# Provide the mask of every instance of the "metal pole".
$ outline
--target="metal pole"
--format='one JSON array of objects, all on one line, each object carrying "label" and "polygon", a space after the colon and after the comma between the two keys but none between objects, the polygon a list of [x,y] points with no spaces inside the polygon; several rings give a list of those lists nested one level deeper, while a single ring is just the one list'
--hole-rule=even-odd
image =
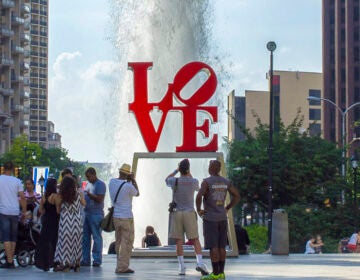
[{"label": "metal pole", "polygon": [[270,51],[270,104],[269,127],[269,144],[268,148],[269,164],[268,176],[269,176],[268,199],[268,245],[271,246],[272,230],[272,195],[273,173],[272,167],[273,161],[273,125],[274,121],[273,102],[274,101],[273,94],[273,51]]},{"label": "metal pole", "polygon": [[341,113],[342,121],[342,133],[341,131],[342,137],[342,167],[341,174],[344,178],[345,174],[345,122],[346,118],[345,117],[345,113],[343,112]]},{"label": "metal pole", "polygon": [[354,198],[353,196],[354,204],[354,232],[358,230],[358,220],[357,222],[358,217],[358,213],[357,198],[357,169],[359,168],[355,167],[357,168],[353,168],[354,174]]}]

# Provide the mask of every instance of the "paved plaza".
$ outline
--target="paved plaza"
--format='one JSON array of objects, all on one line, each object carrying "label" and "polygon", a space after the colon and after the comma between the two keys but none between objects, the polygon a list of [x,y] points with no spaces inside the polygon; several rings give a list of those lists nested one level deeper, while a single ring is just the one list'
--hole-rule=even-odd
[{"label": "paved plaza", "polygon": [[[287,256],[278,256],[255,254],[254,255],[242,256],[235,258],[228,258],[226,265],[226,279],[230,280],[241,279],[289,279],[293,280],[300,279],[360,279],[360,254],[332,254],[312,255],[294,254]],[[82,267],[80,273],[69,272],[65,273],[61,272],[44,272],[32,266],[24,267],[26,268],[18,267],[12,270],[0,269],[0,279],[52,280],[61,279],[84,279],[88,280],[95,279],[129,279],[133,280],[154,279],[184,279],[188,280],[199,279],[200,275],[195,269],[195,258],[186,258],[187,276],[181,276],[177,275],[177,262],[176,257],[172,258],[132,258],[130,267],[136,271],[131,275],[118,275],[114,273],[116,259],[114,255],[104,255],[103,265],[99,268],[87,267]],[[210,261],[207,257],[205,261],[210,269]]]}]

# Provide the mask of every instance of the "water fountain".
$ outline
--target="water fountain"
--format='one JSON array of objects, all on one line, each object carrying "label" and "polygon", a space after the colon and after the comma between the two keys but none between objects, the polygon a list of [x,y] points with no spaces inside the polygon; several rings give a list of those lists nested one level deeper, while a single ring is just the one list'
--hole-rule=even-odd
[{"label": "water fountain", "polygon": [[[148,73],[148,80],[149,102],[159,102],[165,94],[167,89],[167,84],[172,82],[177,71],[185,64],[192,61],[202,61],[212,66],[216,70],[221,64],[211,65],[210,48],[210,41],[212,14],[212,7],[209,0],[185,1],[176,1],[160,0],[144,1],[110,0],[112,23],[112,39],[121,71],[114,93],[109,102],[106,117],[108,121],[109,140],[113,145],[109,148],[114,169],[113,175],[117,177],[117,169],[122,162],[132,163],[133,153],[138,152],[147,152],[146,148],[133,114],[129,114],[128,105],[133,99],[133,79],[132,72],[127,69],[128,62],[153,62],[153,68]],[[163,244],[167,244],[167,236],[168,204],[171,199],[171,190],[166,187],[164,179],[177,165],[180,159],[145,159],[138,162],[137,167],[137,179],[141,195],[133,200],[135,220],[135,247],[139,247],[147,225],[153,225]],[[176,114],[169,114],[166,119],[162,135],[158,143],[157,152],[175,152],[175,147],[181,143],[181,116]],[[192,174],[200,180],[207,176],[207,165],[208,159],[195,159],[191,161]],[[210,102],[220,107],[226,103],[226,93],[222,97],[214,97]],[[197,86],[195,82],[180,94],[186,98],[192,95]],[[114,238],[114,234],[105,234],[104,246],[106,247]],[[152,115],[154,123],[159,123],[159,112],[154,111]],[[219,112],[219,123],[225,124],[226,114]],[[216,130],[224,130],[224,126],[217,125],[212,127],[211,134]],[[216,132],[219,136],[219,143],[224,133]],[[196,79],[201,82],[201,76]]]}]

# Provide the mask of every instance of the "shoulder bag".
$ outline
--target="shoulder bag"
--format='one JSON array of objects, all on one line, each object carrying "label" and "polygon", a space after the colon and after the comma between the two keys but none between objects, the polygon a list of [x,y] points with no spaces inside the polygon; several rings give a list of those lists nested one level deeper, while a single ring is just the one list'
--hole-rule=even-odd
[{"label": "shoulder bag", "polygon": [[[106,232],[112,232],[116,229],[115,228],[113,221],[114,206],[113,206],[108,209],[108,212],[102,220],[101,223],[101,228]],[[115,205],[119,193],[122,187],[126,182],[125,180],[120,186],[116,194],[114,201],[114,205]]]}]

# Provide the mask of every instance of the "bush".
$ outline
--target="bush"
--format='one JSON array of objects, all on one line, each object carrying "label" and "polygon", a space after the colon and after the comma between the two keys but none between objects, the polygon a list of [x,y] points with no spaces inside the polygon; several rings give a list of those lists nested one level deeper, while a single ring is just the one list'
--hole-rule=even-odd
[{"label": "bush", "polygon": [[255,224],[252,225],[243,227],[247,230],[249,236],[250,242],[250,253],[255,254],[262,253],[268,249],[267,242],[268,236],[267,238],[268,231],[266,227]]}]

